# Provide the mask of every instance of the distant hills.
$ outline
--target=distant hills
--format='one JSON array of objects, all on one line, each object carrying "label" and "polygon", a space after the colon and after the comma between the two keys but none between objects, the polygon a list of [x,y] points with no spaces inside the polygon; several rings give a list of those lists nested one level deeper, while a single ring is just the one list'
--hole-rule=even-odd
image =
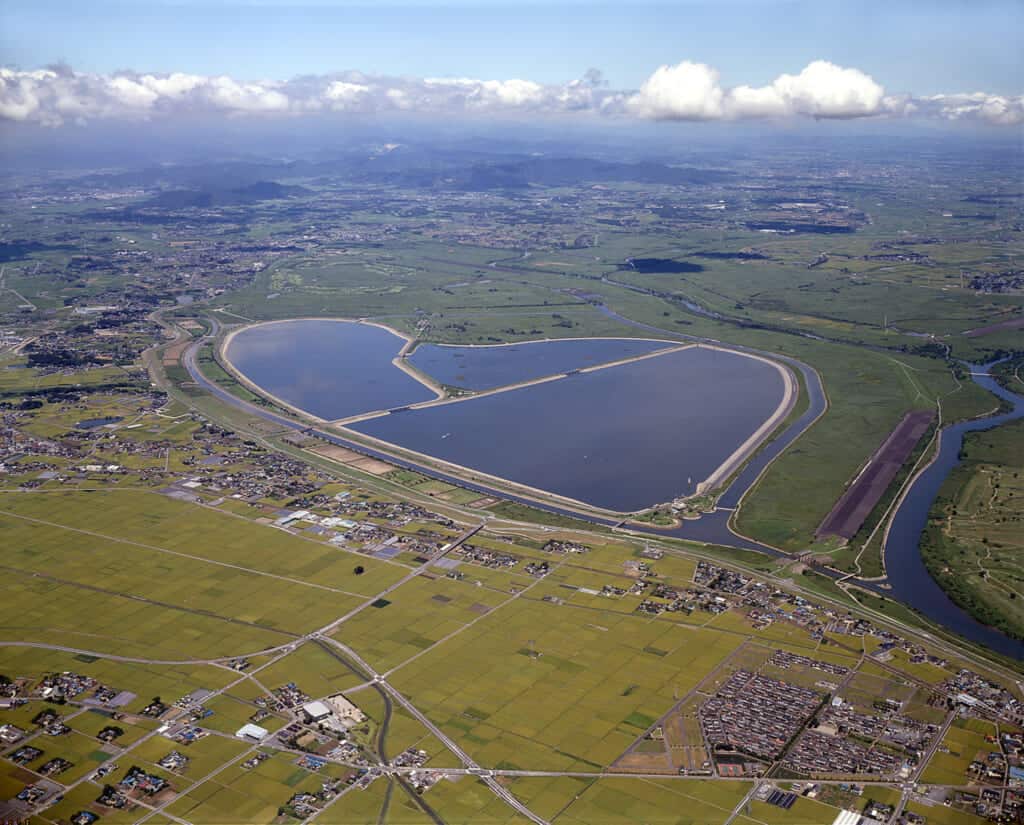
[{"label": "distant hills", "polygon": [[510,189],[525,188],[531,185],[550,186],[630,182],[637,183],[684,185],[713,183],[731,178],[733,174],[719,170],[673,166],[652,162],[625,163],[583,158],[525,158],[492,162],[477,162],[440,170],[411,169],[397,174],[398,182],[419,186],[430,185],[440,188],[451,188],[475,191],[494,189]]},{"label": "distant hills", "polygon": [[175,189],[162,192],[143,204],[143,206],[167,209],[180,209],[193,207],[206,208],[218,206],[243,205],[269,200],[303,196],[312,194],[312,190],[299,186],[289,186],[270,181],[259,181],[254,183],[230,189]]},{"label": "distant hills", "polygon": [[274,179],[303,179],[334,183],[379,183],[411,188],[472,191],[523,190],[531,186],[627,183],[683,185],[700,185],[732,180],[734,173],[720,169],[673,165],[655,161],[630,162],[583,157],[460,150],[424,150],[403,147],[390,152],[352,151],[331,159],[210,162],[192,165],[166,165],[128,172],[98,174],[94,177],[108,183],[162,189],[142,206],[170,209],[244,204],[313,194],[303,187],[274,183]]}]

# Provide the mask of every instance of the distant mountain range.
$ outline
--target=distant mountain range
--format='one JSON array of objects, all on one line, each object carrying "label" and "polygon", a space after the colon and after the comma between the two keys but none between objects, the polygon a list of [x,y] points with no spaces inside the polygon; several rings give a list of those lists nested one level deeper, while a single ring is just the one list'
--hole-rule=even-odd
[{"label": "distant mountain range", "polygon": [[427,189],[482,191],[498,189],[521,190],[533,185],[544,186],[614,183],[701,185],[733,179],[734,173],[719,169],[672,165],[656,161],[626,162],[580,157],[541,156],[496,152],[436,150],[426,151],[413,147],[402,147],[391,152],[352,152],[329,160],[251,161],[156,166],[137,171],[97,174],[105,183],[164,188],[142,206],[170,209],[245,204],[278,198],[299,197],[313,193],[300,186],[289,186],[273,182],[274,178],[318,180],[328,183],[378,183]]},{"label": "distant mountain range", "polygon": [[381,179],[400,185],[476,191],[496,189],[521,189],[532,185],[553,186],[628,182],[683,185],[712,183],[731,178],[731,173],[714,169],[675,166],[654,162],[623,163],[576,157],[471,157],[424,165],[411,163],[404,167],[389,157],[390,163],[353,169],[355,176],[368,180]]},{"label": "distant mountain range", "polygon": [[289,186],[270,181],[259,181],[248,185],[226,189],[175,189],[162,192],[143,204],[143,206],[167,209],[180,209],[194,207],[202,208],[233,205],[244,205],[269,200],[303,196],[312,194],[312,190],[299,186]]}]

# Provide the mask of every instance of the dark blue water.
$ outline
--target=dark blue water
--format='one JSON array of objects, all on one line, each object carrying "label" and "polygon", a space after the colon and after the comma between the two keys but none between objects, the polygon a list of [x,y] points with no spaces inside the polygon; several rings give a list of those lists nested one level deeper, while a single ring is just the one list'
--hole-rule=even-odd
[{"label": "dark blue water", "polygon": [[240,331],[232,339],[226,354],[234,366],[251,381],[269,393],[319,418],[330,420],[430,400],[437,396],[430,389],[393,365],[392,361],[405,343],[402,338],[378,326],[340,321],[299,320],[254,326]]},{"label": "dark blue water", "polygon": [[105,417],[85,420],[75,423],[75,428],[86,430],[96,429],[107,425],[117,423],[123,420],[123,417],[114,416],[116,417]]},{"label": "dark blue water", "polygon": [[638,510],[691,492],[772,414],[783,398],[784,384],[778,370],[760,361],[737,354],[704,348],[690,349],[479,398],[398,413],[352,425],[355,430],[437,458],[603,508],[620,511]]},{"label": "dark blue water", "polygon": [[[785,430],[763,446],[718,497],[718,510],[704,515],[699,520],[689,521],[675,533],[696,540],[742,547],[772,553],[771,549],[733,534],[728,526],[731,510],[737,507],[745,493],[765,468],[770,463],[811,425],[826,410],[827,402],[820,378],[813,369],[799,360],[775,353],[770,353],[739,345],[730,344],[730,348],[783,362],[802,374],[808,406],[805,412],[787,426]],[[716,340],[661,330],[657,327],[630,319],[617,313],[605,305],[600,305],[596,308],[606,316],[633,327],[663,334],[667,337],[686,341],[720,343]]]},{"label": "dark blue water", "polygon": [[639,339],[562,339],[549,341],[479,347],[421,344],[408,359],[415,367],[443,384],[480,391],[571,371],[648,353],[674,345],[670,342]]},{"label": "dark blue water", "polygon": [[1014,406],[1009,412],[979,420],[959,423],[942,430],[939,454],[934,462],[918,476],[894,516],[889,531],[885,548],[886,569],[894,597],[914,607],[934,621],[967,638],[984,644],[997,652],[1020,659],[1024,657],[1024,642],[1012,639],[998,630],[979,623],[952,601],[929,574],[918,549],[931,507],[944,481],[958,463],[964,435],[969,432],[988,429],[1024,417],[1024,398],[1002,388],[988,373],[992,364],[972,368],[974,381]]},{"label": "dark blue water", "polygon": [[[956,463],[964,432],[994,427],[1024,415],[1024,398],[1004,390],[987,376],[974,376],[977,383],[1015,405],[1012,413],[954,426],[945,434],[939,459],[916,483],[896,514],[886,547],[886,560],[893,591],[888,594],[869,581],[862,586],[911,604],[923,614],[948,629],[1009,656],[1024,660],[1024,645],[995,630],[976,622],[955,605],[935,583],[918,556],[918,544],[929,510],[942,482]],[[802,372],[809,395],[809,409],[754,458],[720,498],[720,507],[733,507],[766,464],[803,432],[825,406],[824,392],[816,372],[795,359],[777,356]],[[311,430],[325,440],[485,495],[492,495],[559,515],[581,519],[611,527],[617,520],[588,515],[571,509],[497,491],[483,483],[469,481],[407,459],[399,458],[324,430]],[[778,551],[734,534],[728,525],[729,509],[721,509],[670,531],[631,524],[634,531],[673,536],[759,551],[774,556],[781,555]],[[307,430],[306,425],[243,401],[204,377],[190,357],[184,361],[193,379],[221,401],[244,409],[251,414],[293,430]],[[669,338],[700,340],[694,337],[666,331],[621,316],[606,307],[599,307],[606,315],[637,328],[646,329]],[[826,568],[822,572],[835,578],[839,576]]]}]

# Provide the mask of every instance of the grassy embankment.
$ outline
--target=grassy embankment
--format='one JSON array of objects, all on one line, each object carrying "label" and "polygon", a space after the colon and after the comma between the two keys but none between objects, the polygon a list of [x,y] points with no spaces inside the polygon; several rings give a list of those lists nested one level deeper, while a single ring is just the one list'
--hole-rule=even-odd
[{"label": "grassy embankment", "polygon": [[[487,278],[457,291],[459,310],[451,310],[453,299],[434,289],[446,276],[430,263],[413,274],[391,274],[394,289],[369,291],[366,272],[355,267],[301,266],[286,277],[280,271],[267,276],[268,281],[231,296],[244,314],[261,315],[255,293],[276,285],[287,291],[261,311],[277,317],[307,314],[315,302],[321,314],[356,315],[395,313],[411,304],[436,313],[426,339],[469,343],[551,335],[651,335],[610,319],[585,303],[570,300],[555,289],[582,288],[601,294],[607,304],[627,317],[667,329],[747,345],[800,358],[820,371],[831,406],[814,428],[774,464],[745,502],[737,524],[744,533],[789,551],[800,550],[811,544],[814,530],[858,469],[907,410],[933,406],[936,398],[943,397],[946,420],[977,415],[992,407],[986,393],[971,384],[959,385],[942,360],[819,341],[775,331],[739,326],[695,315],[679,304],[586,278],[571,271],[571,260],[564,270],[517,273],[514,278],[490,271]],[[421,263],[434,252],[427,248],[407,249],[398,254]],[[473,260],[469,250],[458,250],[463,264],[480,266],[484,250]],[[556,325],[566,321],[573,324],[571,329]],[[406,319],[392,319],[400,327]]]},{"label": "grassy embankment", "polygon": [[962,450],[963,463],[953,471],[942,488],[931,513],[921,546],[923,558],[932,574],[955,602],[980,620],[1019,638],[1024,638],[1024,574],[1021,567],[1024,549],[1024,422],[1017,421],[989,431],[967,434]]}]

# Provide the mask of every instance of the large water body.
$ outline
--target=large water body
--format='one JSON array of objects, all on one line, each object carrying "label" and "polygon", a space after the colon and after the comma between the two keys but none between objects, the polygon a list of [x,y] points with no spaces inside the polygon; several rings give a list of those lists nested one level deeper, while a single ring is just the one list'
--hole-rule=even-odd
[{"label": "large water body", "polygon": [[415,367],[443,384],[478,391],[482,391],[649,353],[675,345],[671,342],[641,339],[561,339],[557,340],[493,346],[461,346],[421,344],[408,359]]},{"label": "large water body", "polygon": [[[973,381],[1011,404],[1013,411],[955,425],[943,431],[940,454],[929,468],[917,478],[894,515],[885,548],[888,579],[892,591],[885,591],[869,583],[863,585],[882,595],[889,595],[911,605],[930,620],[970,640],[984,644],[1000,654],[1024,660],[1024,643],[977,621],[954,603],[932,578],[920,556],[919,543],[932,505],[944,480],[958,463],[963,437],[967,432],[988,429],[1024,416],[1024,397],[1001,388],[989,373],[993,363],[981,366],[970,366]],[[718,500],[719,509],[666,534],[778,555],[778,551],[732,533],[729,527],[730,508],[735,508],[762,470],[796,439],[825,408],[825,396],[819,380],[810,368],[798,361],[782,356],[776,356],[802,372],[809,395],[809,409],[755,456],[735,478]],[[597,308],[607,316],[635,328],[655,332],[658,328],[625,317],[602,305]],[[662,331],[667,337],[685,340],[702,340],[693,336]]]},{"label": "large water body", "polygon": [[[298,320],[249,327],[234,335],[226,353],[236,369],[267,392],[317,417],[332,420],[380,410],[397,410],[388,415],[350,425],[353,429],[414,451],[616,512],[640,509],[690,493],[770,417],[784,397],[784,383],[779,371],[769,364],[732,352],[696,347],[487,396],[419,409],[403,409],[411,404],[436,398],[434,393],[392,363],[404,340],[382,327],[341,321]],[[479,390],[567,372],[667,348],[667,342],[647,339],[579,339],[493,347],[426,346],[416,366],[440,381]]]},{"label": "large water body", "polygon": [[379,326],[327,320],[298,320],[258,325],[241,330],[231,339],[226,355],[238,371],[266,392],[300,409],[325,420],[333,420],[383,409],[390,409],[436,398],[436,393],[391,363],[405,342],[401,337]]},{"label": "large water body", "polygon": [[[974,369],[973,380],[1013,404],[1013,412],[957,425],[944,434],[940,456],[928,472],[919,478],[896,513],[886,549],[887,563],[892,590],[887,594],[913,605],[929,618],[951,630],[1009,656],[1024,660],[1024,644],[974,620],[952,602],[933,580],[918,555],[918,543],[930,508],[942,482],[956,464],[963,436],[967,431],[986,429],[1024,416],[1024,397],[1001,389],[987,374],[989,365]],[[782,358],[803,373],[810,396],[810,408],[753,459],[727,489],[720,500],[722,507],[734,507],[764,466],[795,439],[825,407],[823,391],[813,371],[798,361]],[[777,556],[773,549],[733,534],[727,524],[729,511],[721,509],[674,530],[661,530],[634,525],[636,530],[758,550]],[[485,495],[493,494],[493,489],[361,445],[329,432],[320,431],[324,439],[463,486]],[[251,413],[287,428],[298,429],[306,426],[260,407],[247,404],[207,379],[190,364],[190,373],[205,389],[227,403],[244,407]],[[612,519],[581,515],[570,509],[537,502],[506,493],[505,498],[565,516],[575,516],[609,526],[616,522]],[[621,316],[606,307],[599,307],[604,314],[627,325],[670,338],[694,341],[694,337],[666,331]]]},{"label": "large water body", "polygon": [[764,362],[732,352],[695,347],[638,361],[454,403],[404,411],[352,424],[352,429],[414,451],[598,507],[619,511],[642,509],[692,492],[771,416],[783,399],[785,388],[780,370]]}]

